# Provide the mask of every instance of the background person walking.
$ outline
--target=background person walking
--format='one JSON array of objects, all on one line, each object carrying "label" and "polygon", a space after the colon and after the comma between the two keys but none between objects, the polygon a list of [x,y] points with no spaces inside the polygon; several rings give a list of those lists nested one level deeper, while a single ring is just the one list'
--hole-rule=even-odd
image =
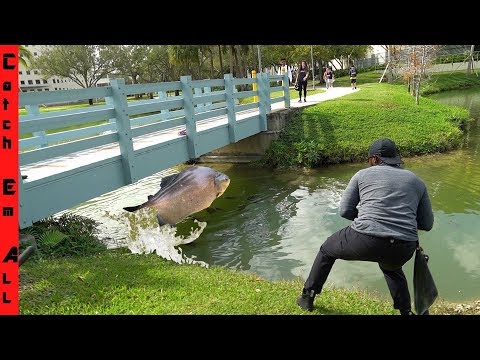
[{"label": "background person walking", "polygon": [[289,85],[291,84],[293,80],[292,77],[292,70],[291,66],[287,64],[286,59],[287,58],[282,58],[280,61],[280,67],[278,71],[278,75],[282,75],[286,72],[289,79]]},{"label": "background person walking", "polygon": [[351,82],[352,90],[356,89],[357,77],[357,71],[356,67],[352,64],[350,69],[349,70],[350,80]]},{"label": "background person walking", "polygon": [[334,74],[331,67],[327,67],[323,75],[324,80],[326,83],[326,89],[333,88],[334,76]]},{"label": "background person walking", "polygon": [[297,72],[296,85],[298,84],[299,97],[299,101],[297,102],[302,102],[301,97],[302,99],[302,91],[303,89],[304,98],[304,102],[306,102],[307,87],[307,83],[309,72],[308,66],[307,65],[305,61],[302,61],[300,66]]}]

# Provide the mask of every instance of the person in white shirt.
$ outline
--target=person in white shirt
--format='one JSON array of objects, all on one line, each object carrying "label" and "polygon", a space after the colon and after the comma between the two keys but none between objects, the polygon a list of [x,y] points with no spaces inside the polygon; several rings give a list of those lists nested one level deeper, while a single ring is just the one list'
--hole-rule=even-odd
[{"label": "person in white shirt", "polygon": [[289,65],[287,65],[285,57],[280,60],[280,67],[278,71],[278,75],[282,75],[286,72],[288,76],[289,80],[289,86],[292,82],[292,73],[291,66]]}]

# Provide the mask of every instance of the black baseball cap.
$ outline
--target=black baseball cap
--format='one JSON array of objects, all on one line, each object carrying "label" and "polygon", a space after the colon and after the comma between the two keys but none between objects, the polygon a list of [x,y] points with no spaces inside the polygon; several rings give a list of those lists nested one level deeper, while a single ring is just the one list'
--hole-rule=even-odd
[{"label": "black baseball cap", "polygon": [[402,164],[403,162],[400,157],[397,150],[396,145],[393,141],[387,138],[383,138],[373,142],[370,147],[368,154],[368,158],[369,157],[376,155],[384,162],[391,165],[398,164]]}]

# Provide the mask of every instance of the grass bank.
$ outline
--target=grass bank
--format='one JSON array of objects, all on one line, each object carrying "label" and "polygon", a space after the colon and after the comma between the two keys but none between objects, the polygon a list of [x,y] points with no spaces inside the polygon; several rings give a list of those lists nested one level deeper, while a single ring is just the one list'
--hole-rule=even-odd
[{"label": "grass bank", "polygon": [[420,93],[425,96],[430,94],[442,92],[442,91],[466,89],[474,87],[480,87],[480,78],[473,73],[468,77],[466,76],[465,71],[454,71],[456,72],[434,73],[432,74],[429,80],[422,85]]},{"label": "grass bank", "polygon": [[[106,251],[94,256],[74,257],[53,260],[25,262],[20,269],[20,314],[311,314],[302,310],[296,305],[295,300],[304,283],[300,280],[271,282],[258,278],[255,274],[225,269],[221,267],[203,268],[197,265],[180,265],[163,259],[156,255],[135,255],[124,249]],[[396,314],[389,302],[361,291],[350,291],[328,288],[316,302],[316,308],[313,314]]]},{"label": "grass bank", "polygon": [[[302,279],[290,281],[267,281],[251,273],[231,270],[220,267],[204,268],[197,265],[176,264],[153,254],[147,255],[132,254],[125,249],[103,251],[99,255],[25,262],[20,269],[20,314],[80,314],[85,315],[102,314],[188,314],[199,315],[203,314],[226,315],[242,314],[281,315],[319,315],[324,314],[393,315],[399,313],[392,308],[391,300],[365,291],[338,289],[327,286],[315,302],[314,312],[305,312],[297,306],[295,300],[303,285]],[[480,301],[460,305],[438,300],[431,309],[431,314],[480,314]]]},{"label": "grass bank", "polygon": [[[429,80],[422,81],[420,89],[420,95],[425,96],[444,91],[465,89],[473,87],[480,87],[480,78],[474,72],[468,78],[465,71],[451,71],[453,72],[431,73]],[[367,72],[360,72],[357,76],[357,86],[359,87],[366,84],[378,84],[383,71],[371,71]],[[351,86],[350,80],[348,76],[336,78],[334,86],[339,86],[346,87]],[[401,85],[405,90],[407,85],[400,80],[396,80],[393,84]]]},{"label": "grass bank", "polygon": [[468,110],[459,107],[442,104],[434,100],[422,97],[418,106],[403,86],[380,83],[362,84],[361,91],[305,108],[291,121],[278,140],[273,142],[265,156],[264,161],[269,166],[303,166],[312,167],[335,163],[364,161],[371,142],[380,137],[389,137],[395,141],[402,156],[409,156],[446,151],[460,147],[462,143],[462,128],[470,118]]}]

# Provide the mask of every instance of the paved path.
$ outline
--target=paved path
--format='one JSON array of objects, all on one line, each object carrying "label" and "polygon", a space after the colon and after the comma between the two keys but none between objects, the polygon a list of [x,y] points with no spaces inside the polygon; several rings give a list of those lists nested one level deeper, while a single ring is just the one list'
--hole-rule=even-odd
[{"label": "paved path", "polygon": [[[118,144],[114,143],[91,149],[85,150],[59,157],[50,159],[32,164],[21,166],[21,173],[28,176],[25,182],[36,180],[48,176],[66,171],[101,160],[120,155],[120,150]],[[177,133],[185,127],[179,126],[134,138],[133,141],[134,151],[151,145],[161,143],[173,139],[183,137]],[[322,93],[308,95],[309,89],[307,89],[307,101],[299,103],[297,99],[291,99],[291,107],[296,108],[314,105],[324,101],[343,96],[353,92],[359,91],[359,89],[353,90],[349,87],[334,87]],[[229,123],[225,115],[202,120],[197,122],[197,131],[200,132],[219,125]],[[256,115],[258,115],[258,109],[245,110],[237,113],[237,121]],[[278,102],[271,105],[272,111],[278,110],[284,108],[284,102]]]},{"label": "paved path", "polygon": [[[307,88],[307,102],[298,103],[298,99],[291,99],[291,107],[302,107],[314,104],[328,100],[346,95],[361,90],[358,88],[352,91],[351,87],[334,87],[329,89],[322,93],[312,94],[314,95],[309,95],[309,91],[311,91],[311,88]],[[325,90],[325,88],[321,86],[320,90],[321,89]],[[316,89],[319,89],[317,86]]]}]

